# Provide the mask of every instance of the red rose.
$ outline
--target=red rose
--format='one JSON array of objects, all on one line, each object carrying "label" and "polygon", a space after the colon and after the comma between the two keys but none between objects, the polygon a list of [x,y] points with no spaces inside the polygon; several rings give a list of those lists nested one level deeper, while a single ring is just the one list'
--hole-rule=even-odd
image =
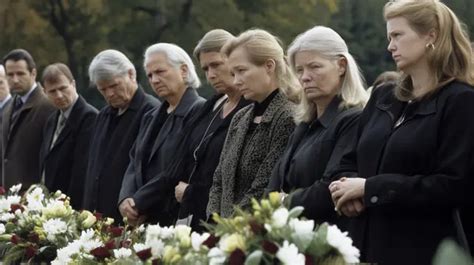
[{"label": "red rose", "polygon": [[110,249],[114,249],[116,248],[115,244],[115,240],[113,239],[110,240],[105,243],[105,246],[106,248],[112,250]]},{"label": "red rose", "polygon": [[28,236],[28,240],[31,242],[36,243],[38,243],[40,239],[39,238],[38,234],[34,232],[30,232]]},{"label": "red rose", "polygon": [[136,255],[141,259],[139,260],[145,261],[149,259],[152,256],[151,249],[152,248],[149,248],[136,252]]},{"label": "red rose", "polygon": [[11,238],[11,243],[16,244],[18,244],[21,240],[21,238],[15,234],[13,234]]},{"label": "red rose", "polygon": [[210,249],[214,247],[216,245],[220,238],[215,236],[212,233],[202,244],[206,246]]},{"label": "red rose", "polygon": [[159,259],[155,259],[153,260],[152,261],[152,265],[159,265],[160,264],[160,260]]},{"label": "red rose", "polygon": [[264,235],[266,232],[266,230],[263,225],[259,223],[255,220],[251,220],[249,223],[250,227],[252,231],[255,235]]},{"label": "red rose", "polygon": [[273,255],[279,250],[278,246],[272,242],[267,240],[265,240],[261,243],[263,250]]},{"label": "red rose", "polygon": [[110,226],[108,229],[108,232],[114,237],[118,237],[122,235],[123,231],[123,227]]},{"label": "red rose", "polygon": [[31,259],[33,257],[37,254],[37,248],[32,245],[28,245],[26,249],[25,250],[25,256],[28,258],[26,259]]},{"label": "red rose", "polygon": [[2,186],[0,186],[0,195],[4,195],[6,192],[5,188]]},{"label": "red rose", "polygon": [[313,257],[311,255],[305,254],[305,265],[314,265]]},{"label": "red rose", "polygon": [[241,249],[237,248],[230,254],[229,259],[229,264],[232,265],[243,265],[245,261],[245,254]]},{"label": "red rose", "polygon": [[96,212],[94,212],[94,215],[98,221],[99,220],[102,219],[102,213]]},{"label": "red rose", "polygon": [[99,247],[90,251],[91,254],[96,258],[101,261],[107,258],[111,256],[110,250],[105,247]]},{"label": "red rose", "polygon": [[24,207],[22,205],[18,204],[11,204],[10,212],[13,213],[17,212],[16,211],[16,210],[20,210],[22,212],[24,211]]}]

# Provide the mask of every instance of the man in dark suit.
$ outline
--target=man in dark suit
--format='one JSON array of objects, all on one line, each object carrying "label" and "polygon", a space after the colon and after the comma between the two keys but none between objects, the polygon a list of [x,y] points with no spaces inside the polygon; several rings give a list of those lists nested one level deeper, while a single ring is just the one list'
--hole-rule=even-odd
[{"label": "man in dark suit", "polygon": [[107,102],[108,106],[104,107],[97,117],[90,148],[89,161],[86,179],[83,207],[90,210],[95,210],[102,213],[106,216],[115,218],[118,222],[122,221],[117,205],[122,179],[129,163],[129,152],[137,136],[143,115],[150,110],[160,104],[157,99],[145,93],[137,84],[135,67],[123,53],[115,50],[105,50],[98,54],[91,63],[89,69],[90,80],[94,83]]},{"label": "man in dark suit", "polygon": [[2,128],[3,145],[2,164],[3,168],[2,181],[2,186],[8,188],[13,185],[18,183],[22,183],[24,189],[28,188],[31,184],[40,182],[39,167],[39,152],[43,137],[42,129],[48,117],[54,111],[54,107],[50,104],[43,92],[43,88],[36,83],[36,76],[37,72],[35,63],[32,57],[26,50],[21,49],[17,49],[10,52],[2,59],[5,66],[7,78],[11,91],[15,95],[12,103],[5,108],[2,114]]},{"label": "man in dark suit", "polygon": [[[9,103],[10,105],[12,100],[9,87],[6,77],[4,66],[0,64],[0,134],[1,136],[2,128],[2,115],[3,111]],[[4,138],[0,137],[0,156],[3,152],[3,139]],[[0,174],[2,174],[2,167],[2,163],[0,163]]]},{"label": "man in dark suit", "polygon": [[42,82],[45,92],[49,100],[58,109],[49,118],[44,128],[44,138],[40,152],[40,170],[39,174],[42,176],[42,181],[50,191],[60,190],[71,197],[71,204],[76,210],[81,207],[84,188],[84,180],[87,168],[87,164],[89,145],[92,133],[94,122],[98,112],[94,107],[90,105],[77,93],[74,79],[70,70],[67,66],[61,63],[57,63],[47,66],[43,73]]}]

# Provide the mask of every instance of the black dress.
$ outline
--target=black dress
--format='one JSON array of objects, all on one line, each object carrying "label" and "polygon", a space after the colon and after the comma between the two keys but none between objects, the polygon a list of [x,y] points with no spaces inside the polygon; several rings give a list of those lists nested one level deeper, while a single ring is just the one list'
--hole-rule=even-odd
[{"label": "black dress", "polygon": [[221,115],[222,102],[214,111],[215,104],[223,95],[217,95],[206,102],[201,111],[189,125],[181,142],[182,144],[178,147],[181,152],[178,156],[178,159],[171,168],[169,174],[171,178],[175,180],[172,184],[177,185],[180,180],[189,184],[185,191],[180,207],[179,214],[179,218],[183,218],[193,214],[191,225],[193,230],[202,231],[203,227],[199,224],[206,219],[206,207],[208,202],[209,192],[212,182],[214,171],[218,164],[223,145],[227,134],[227,130],[234,115],[240,109],[250,103],[242,98],[235,109],[223,119]]}]

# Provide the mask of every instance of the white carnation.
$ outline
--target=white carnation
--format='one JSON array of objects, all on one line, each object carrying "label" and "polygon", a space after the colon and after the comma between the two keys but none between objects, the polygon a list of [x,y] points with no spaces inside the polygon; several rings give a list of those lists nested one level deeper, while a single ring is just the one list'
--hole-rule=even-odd
[{"label": "white carnation", "polygon": [[4,213],[0,215],[0,221],[7,222],[15,218],[15,215],[11,213]]},{"label": "white carnation", "polygon": [[210,235],[209,233],[203,233],[202,235],[198,233],[194,232],[191,235],[191,243],[194,250],[198,251],[200,248],[202,244],[205,240],[207,240]]},{"label": "white carnation", "polygon": [[285,240],[283,244],[283,246],[281,246],[276,254],[276,257],[285,265],[304,265],[305,263],[305,256],[302,254],[298,252],[298,248],[293,244],[289,244],[289,242]]},{"label": "white carnation", "polygon": [[131,256],[132,254],[132,253],[131,249],[125,248],[121,248],[119,249],[115,249],[113,250],[115,258],[120,259],[125,259]]},{"label": "white carnation", "polygon": [[4,224],[0,223],[0,235],[5,233],[6,231]]},{"label": "white carnation", "polygon": [[42,202],[44,198],[44,196],[43,192],[41,188],[36,188],[31,192],[26,195],[28,209],[34,211],[39,211],[43,209],[43,207],[44,207]]},{"label": "white carnation", "polygon": [[133,245],[133,248],[135,252],[139,252],[143,250],[150,248],[148,247],[144,244],[140,243],[137,243]]},{"label": "white carnation", "polygon": [[15,195],[11,195],[6,198],[7,200],[10,204],[10,205],[13,204],[20,204],[21,198],[21,196]]},{"label": "white carnation", "polygon": [[347,236],[347,232],[342,232],[338,227],[334,225],[330,225],[327,229],[327,240],[330,245],[337,249],[344,259],[346,263],[358,263],[360,254],[359,250],[351,244],[353,243],[351,238]]},{"label": "white carnation", "polygon": [[215,247],[211,249],[210,250],[208,253],[209,263],[211,265],[220,265],[225,263],[226,257],[225,252],[224,252],[219,248]]},{"label": "white carnation", "polygon": [[64,233],[67,231],[67,226],[65,222],[59,219],[54,218],[54,219],[47,220],[43,225],[43,228],[48,236],[48,240],[50,237],[54,239],[54,236]]}]

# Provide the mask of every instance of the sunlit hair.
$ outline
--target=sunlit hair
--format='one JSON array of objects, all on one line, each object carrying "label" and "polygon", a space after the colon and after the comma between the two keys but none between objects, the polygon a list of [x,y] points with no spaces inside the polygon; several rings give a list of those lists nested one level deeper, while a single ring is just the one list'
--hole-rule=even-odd
[{"label": "sunlit hair", "polygon": [[[407,1],[389,1],[384,8],[384,17],[386,21],[392,18],[398,17],[402,17],[406,19],[413,30],[418,34],[423,35],[427,34],[433,30],[436,32],[436,39],[434,43],[434,49],[427,47],[427,59],[432,72],[431,90],[429,94],[433,93],[448,82],[454,79],[473,85],[474,85],[474,72],[472,58],[472,51],[470,45],[470,41],[465,27],[453,12],[453,11],[444,4],[437,0],[427,0]],[[401,100],[408,100],[413,98],[412,92],[413,88],[411,77],[405,74],[403,74],[400,84],[395,91],[396,96]]]},{"label": "sunlit hair", "polygon": [[122,77],[127,75],[131,69],[133,73],[133,78],[135,81],[136,75],[136,71],[134,66],[128,58],[122,53],[120,51],[109,49],[110,50],[105,50],[96,55],[92,61],[89,67],[89,75],[91,82],[96,83],[99,81],[108,81],[113,79],[117,77]]},{"label": "sunlit hair", "polygon": [[57,83],[60,79],[61,75],[67,78],[70,82],[74,81],[73,75],[67,65],[66,65],[62,63],[55,63],[46,67],[43,72],[42,77],[42,84],[49,83]]},{"label": "sunlit hair", "polygon": [[203,37],[198,43],[194,50],[193,55],[197,60],[200,63],[200,54],[210,52],[219,52],[226,42],[234,38],[235,38],[232,34],[222,29],[215,29],[206,33]]},{"label": "sunlit hair", "polygon": [[239,47],[244,47],[251,62],[255,65],[260,66],[264,64],[269,60],[274,60],[276,65],[275,72],[279,89],[290,101],[297,103],[300,101],[301,95],[301,87],[297,79],[292,72],[286,60],[283,49],[278,38],[264,30],[258,29],[252,29],[242,33],[237,37],[227,42],[222,49],[225,55],[228,56]]},{"label": "sunlit hair", "polygon": [[168,43],[157,43],[147,48],[144,55],[144,66],[146,67],[150,59],[150,56],[157,53],[161,53],[165,55],[169,64],[173,67],[177,69],[183,64],[187,66],[188,71],[186,79],[186,85],[196,89],[201,85],[201,83],[195,69],[195,67],[189,55],[180,47],[174,44]]},{"label": "sunlit hair", "polygon": [[[288,49],[288,55],[291,67],[295,70],[295,55],[299,52],[307,51],[316,53],[321,56],[327,59],[335,62],[342,57],[347,61],[346,69],[343,78],[341,86],[338,92],[342,99],[341,107],[351,107],[355,106],[360,107],[364,107],[368,99],[368,94],[364,87],[364,80],[361,74],[358,66],[352,55],[348,52],[348,48],[345,42],[339,34],[330,28],[322,26],[316,26],[297,36]],[[307,98],[305,93],[302,93],[302,99],[297,109],[295,119],[296,123],[303,122],[308,122],[315,118],[316,112],[316,106]]]}]

